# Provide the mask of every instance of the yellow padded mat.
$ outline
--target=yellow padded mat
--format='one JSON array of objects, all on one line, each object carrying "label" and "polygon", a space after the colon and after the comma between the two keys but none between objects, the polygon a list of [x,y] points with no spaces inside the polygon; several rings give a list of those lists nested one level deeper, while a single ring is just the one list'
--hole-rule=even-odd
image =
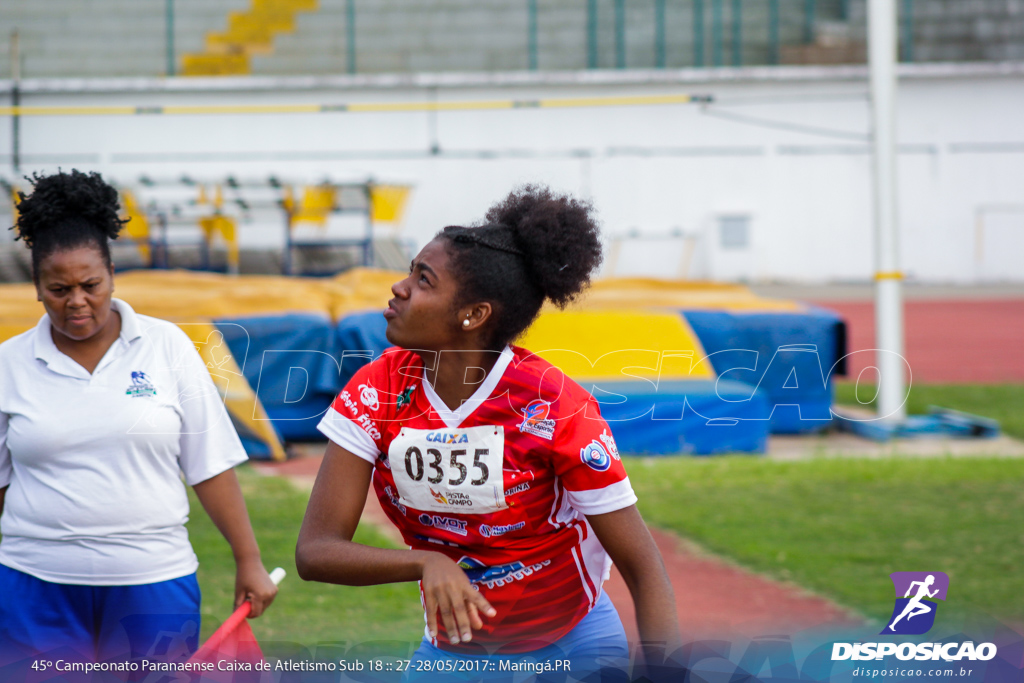
[{"label": "yellow padded mat", "polygon": [[675,313],[649,312],[634,310],[583,311],[549,312],[541,315],[518,343],[557,366],[577,381],[595,380],[666,379],[711,379],[715,377],[709,363],[698,363],[705,355],[702,345],[683,317]]}]

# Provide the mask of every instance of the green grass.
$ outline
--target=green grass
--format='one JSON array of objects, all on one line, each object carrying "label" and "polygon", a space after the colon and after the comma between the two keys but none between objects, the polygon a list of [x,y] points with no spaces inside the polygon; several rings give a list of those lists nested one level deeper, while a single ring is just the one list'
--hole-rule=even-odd
[{"label": "green grass", "polygon": [[[418,642],[423,633],[423,619],[416,583],[406,583],[367,587],[347,587],[305,582],[298,577],[294,562],[295,542],[309,495],[283,479],[260,476],[247,467],[239,467],[237,471],[267,570],[280,566],[289,572],[274,603],[264,615],[250,622],[258,640],[287,641],[309,646],[324,641],[347,641],[395,640]],[[191,542],[200,561],[199,580],[203,595],[202,607],[203,621],[202,636],[204,640],[233,610],[234,564],[230,549],[190,490],[191,520],[188,525]],[[378,533],[361,525],[354,540],[383,547],[396,547]]]},{"label": "green grass", "polygon": [[[1024,439],[1024,384],[982,385],[977,384],[955,385],[927,385],[917,384],[912,386],[907,405],[910,414],[926,414],[928,405],[936,405],[995,419],[1000,422],[1003,432],[1016,438]],[[835,402],[843,404],[856,405],[863,400],[865,406],[872,405],[876,389],[874,385],[861,385],[858,392],[856,384],[843,382],[836,385]]]},{"label": "green grass", "polygon": [[818,459],[801,462],[781,462],[741,456],[700,459],[632,459],[626,464],[647,523],[669,529],[751,569],[804,586],[880,622],[890,616],[894,593],[887,575],[894,571],[943,571],[950,575],[951,587],[942,615],[954,617],[975,609],[1018,622],[1024,619],[1024,572],[1019,571],[1024,561],[1024,459]]}]

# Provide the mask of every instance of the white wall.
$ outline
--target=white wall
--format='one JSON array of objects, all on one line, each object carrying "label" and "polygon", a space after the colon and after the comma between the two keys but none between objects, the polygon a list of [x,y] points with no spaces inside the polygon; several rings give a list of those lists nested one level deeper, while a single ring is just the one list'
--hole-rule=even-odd
[{"label": "white wall", "polygon": [[[693,93],[713,95],[715,104],[383,113],[26,116],[21,119],[22,172],[86,167],[128,184],[142,173],[167,179],[186,173],[200,179],[284,177],[310,181],[379,179],[415,185],[403,230],[421,244],[442,226],[479,219],[488,206],[518,183],[540,182],[593,199],[609,237],[632,230],[663,238],[624,244],[618,254],[616,274],[688,275],[724,279],[817,281],[870,279],[873,270],[866,70],[859,66],[654,72],[577,72],[532,74],[141,81],[24,81],[24,106],[337,103],[488,100]],[[920,281],[1024,280],[1024,81],[1024,64],[903,66],[899,98],[900,208],[904,270]],[[716,226],[720,215],[750,216],[749,250],[722,250]],[[280,228],[258,216],[243,231],[243,246],[280,242]],[[0,174],[11,179],[8,119],[0,119]],[[691,237],[689,241],[668,236],[674,228]]]}]

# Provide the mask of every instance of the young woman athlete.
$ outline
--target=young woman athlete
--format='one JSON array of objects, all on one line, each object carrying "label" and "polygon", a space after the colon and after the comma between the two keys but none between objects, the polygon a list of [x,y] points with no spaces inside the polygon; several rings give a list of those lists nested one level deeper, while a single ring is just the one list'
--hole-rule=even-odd
[{"label": "young woman athlete", "polygon": [[[632,593],[642,641],[673,646],[679,641],[673,593],[657,549],[635,505],[636,500],[609,429],[591,395],[550,364],[525,349],[510,345],[535,319],[545,299],[563,307],[581,294],[602,257],[597,228],[590,205],[537,187],[525,187],[488,210],[484,226],[445,228],[413,259],[409,275],[392,286],[394,296],[385,312],[388,339],[396,346],[357,372],[324,417],[319,429],[330,439],[297,542],[297,566],[301,578],[350,586],[419,580],[428,629],[416,659],[465,658],[487,653],[529,653],[539,659],[553,653],[575,653],[574,661],[629,654],[621,621],[601,587],[614,560]],[[389,518],[401,532],[410,550],[376,549],[351,542],[371,484]]]}]

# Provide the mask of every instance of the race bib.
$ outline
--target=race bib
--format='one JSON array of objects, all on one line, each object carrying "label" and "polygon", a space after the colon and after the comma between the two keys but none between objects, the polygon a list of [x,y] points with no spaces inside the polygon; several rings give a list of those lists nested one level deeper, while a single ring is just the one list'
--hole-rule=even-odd
[{"label": "race bib", "polygon": [[499,426],[480,426],[461,429],[443,430],[428,430],[403,428],[390,444],[388,457],[400,500],[403,504],[419,510],[468,514],[486,514],[507,508],[504,497],[503,468],[504,430]]}]

